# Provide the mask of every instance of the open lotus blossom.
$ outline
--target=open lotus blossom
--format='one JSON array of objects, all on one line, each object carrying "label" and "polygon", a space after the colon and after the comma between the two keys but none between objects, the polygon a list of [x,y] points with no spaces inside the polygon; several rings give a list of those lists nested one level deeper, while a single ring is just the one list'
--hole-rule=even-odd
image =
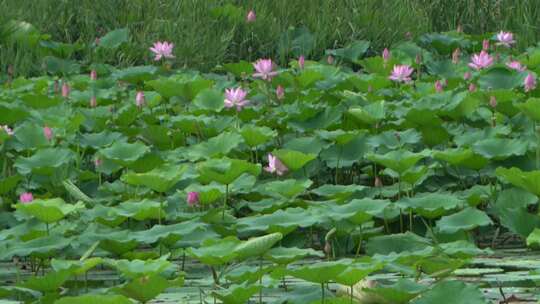
[{"label": "open lotus blossom", "polygon": [[471,79],[472,75],[471,72],[465,72],[463,78],[465,79],[463,80],[467,80]]},{"label": "open lotus blossom", "polygon": [[252,10],[251,10],[247,13],[246,17],[246,21],[247,23],[251,23],[256,21],[256,15],[254,11]]},{"label": "open lotus blossom", "polygon": [[19,199],[21,203],[28,203],[33,201],[33,197],[32,193],[28,192],[26,192],[21,194],[20,193]]},{"label": "open lotus blossom", "polygon": [[243,107],[245,107],[250,101],[246,99],[247,91],[243,90],[240,86],[236,88],[230,88],[225,90],[225,96],[224,105],[227,109],[228,108],[236,107],[237,111],[241,111]]},{"label": "open lotus blossom", "polygon": [[528,92],[535,89],[537,83],[535,78],[533,74],[532,73],[528,73],[524,80],[524,84],[525,92]]},{"label": "open lotus blossom", "polygon": [[453,64],[455,64],[459,63],[460,56],[461,52],[459,48],[457,48],[453,51],[452,56],[452,60]]},{"label": "open lotus blossom", "polygon": [[153,44],[153,47],[148,48],[155,54],[154,60],[157,61],[161,60],[163,58],[175,58],[175,57],[172,53],[173,47],[174,49],[174,44],[166,41],[162,42],[158,41]]},{"label": "open lotus blossom", "polygon": [[495,96],[491,96],[489,102],[490,106],[493,108],[495,108],[497,105],[497,101]]},{"label": "open lotus blossom", "polygon": [[14,134],[13,130],[7,125],[0,125],[0,129],[3,129],[7,135],[11,136],[12,135]]},{"label": "open lotus blossom", "polygon": [[409,82],[411,81],[411,77],[410,77],[414,70],[413,68],[408,65],[394,65],[393,69],[389,78],[390,79],[397,82]]},{"label": "open lotus blossom", "polygon": [[469,63],[469,67],[479,70],[485,68],[486,68],[492,65],[494,60],[492,56],[490,56],[487,52],[483,50],[478,54],[474,54],[471,59],[471,62]]},{"label": "open lotus blossom", "polygon": [[390,58],[390,50],[389,52],[388,48],[385,48],[382,53],[382,57],[384,62],[387,63]]},{"label": "open lotus blossom", "polygon": [[520,65],[522,64],[518,61],[511,61],[506,63],[506,66],[510,68],[510,69],[514,69],[514,70],[522,72],[523,71],[526,69],[526,66]]},{"label": "open lotus blossom", "polygon": [[44,126],[43,129],[44,137],[45,135],[46,139],[50,141],[53,137],[53,132],[51,128],[47,126]]},{"label": "open lotus blossom", "polygon": [[276,97],[280,100],[284,98],[285,94],[285,92],[283,86],[279,85],[278,86],[276,89]]},{"label": "open lotus blossom", "polygon": [[253,65],[256,71],[257,72],[253,74],[253,77],[262,78],[260,79],[267,80],[271,80],[271,78],[277,75],[277,71],[274,71],[274,65],[271,59],[258,59],[260,60],[256,61]]},{"label": "open lotus blossom", "polygon": [[141,108],[145,103],[145,96],[143,91],[138,91],[136,94],[136,99],[135,97],[136,105],[137,107]]},{"label": "open lotus blossom", "polygon": [[300,69],[303,69],[305,65],[305,57],[302,55],[301,55],[298,60],[298,65]]},{"label": "open lotus blossom", "polygon": [[498,39],[497,45],[503,45],[507,47],[511,47],[511,45],[515,43],[515,40],[513,38],[513,34],[514,33],[501,31],[497,35],[497,41]]},{"label": "open lotus blossom", "polygon": [[199,199],[200,197],[198,192],[188,192],[187,197],[187,201],[188,205],[192,207],[198,204],[199,203]]},{"label": "open lotus blossom", "polygon": [[275,156],[271,154],[268,154],[268,166],[264,168],[264,170],[270,173],[274,173],[278,175],[278,176],[282,176],[284,174],[288,171],[288,168]]},{"label": "open lotus blossom", "polygon": [[96,70],[92,69],[94,70],[91,70],[90,75],[90,79],[94,81],[97,80],[97,74]]},{"label": "open lotus blossom", "polygon": [[92,108],[97,106],[97,100],[96,96],[92,96],[90,100],[90,107],[92,107]]},{"label": "open lotus blossom", "polygon": [[71,90],[69,84],[67,82],[63,82],[61,91],[62,97],[67,98],[69,97],[70,91]]},{"label": "open lotus blossom", "polygon": [[473,83],[471,83],[468,88],[469,92],[475,92],[476,90],[476,85]]},{"label": "open lotus blossom", "polygon": [[439,80],[438,79],[435,83],[435,87],[436,93],[437,91],[439,93],[443,91],[443,83]]},{"label": "open lotus blossom", "polygon": [[484,51],[488,51],[490,47],[490,43],[488,39],[484,39],[482,43],[482,50]]}]

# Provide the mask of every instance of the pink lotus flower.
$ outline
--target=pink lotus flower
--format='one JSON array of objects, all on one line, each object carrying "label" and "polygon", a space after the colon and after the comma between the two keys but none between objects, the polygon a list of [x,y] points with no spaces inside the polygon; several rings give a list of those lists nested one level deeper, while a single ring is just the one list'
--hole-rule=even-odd
[{"label": "pink lotus flower", "polygon": [[441,81],[439,80],[438,79],[435,83],[435,88],[436,92],[440,93],[441,92],[443,91],[443,85]]},{"label": "pink lotus flower", "polygon": [[278,85],[278,87],[276,89],[276,97],[280,100],[284,98],[285,94],[284,88],[280,85]]},{"label": "pink lotus flower", "polygon": [[189,192],[187,195],[187,201],[188,205],[192,207],[198,204],[199,200],[200,197],[198,192]]},{"label": "pink lotus flower", "polygon": [[475,92],[476,90],[476,85],[473,83],[472,82],[469,86],[468,90],[470,91],[468,92]]},{"label": "pink lotus flower", "polygon": [[535,89],[536,87],[536,80],[533,74],[532,73],[528,73],[528,74],[524,80],[524,84],[525,92],[528,92]]},{"label": "pink lotus flower", "polygon": [[303,69],[305,65],[305,57],[302,55],[301,55],[298,60],[298,65],[300,69]]},{"label": "pink lotus flower", "polygon": [[237,111],[241,111],[241,109],[251,102],[245,98],[248,92],[239,87],[236,88],[225,89],[225,96],[224,105],[227,109],[228,108],[236,107]]},{"label": "pink lotus flower", "polygon": [[271,59],[260,59],[252,65],[255,67],[256,73],[253,74],[253,77],[257,77],[262,79],[265,80],[272,80],[270,79],[278,74],[276,71],[273,71],[274,67],[274,65]]},{"label": "pink lotus flower", "polygon": [[387,63],[390,58],[390,53],[388,49],[389,48],[385,48],[382,53],[382,57],[384,62]]},{"label": "pink lotus flower", "polygon": [[515,40],[513,38],[513,34],[514,33],[501,31],[497,34],[497,38],[498,42],[497,45],[503,45],[507,47],[511,47],[511,45],[515,43]]},{"label": "pink lotus flower", "polygon": [[53,137],[53,132],[51,128],[47,126],[44,126],[43,129],[44,137],[45,135],[46,139],[50,141]]},{"label": "pink lotus flower", "polygon": [[61,90],[62,97],[67,98],[69,97],[70,91],[70,87],[68,83],[67,82],[63,82],[62,87],[62,92]]},{"label": "pink lotus flower", "polygon": [[33,201],[33,197],[32,193],[28,192],[26,192],[21,194],[20,193],[19,199],[21,203],[28,203]]},{"label": "pink lotus flower", "polygon": [[511,69],[513,69],[520,72],[524,71],[526,68],[526,66],[522,66],[520,62],[518,61],[509,61],[511,62],[507,62],[506,65],[508,67]]},{"label": "pink lotus flower", "polygon": [[0,129],[2,129],[8,134],[6,135],[12,136],[14,133],[12,129],[7,125],[0,125]]},{"label": "pink lotus flower", "polygon": [[135,97],[136,105],[137,107],[141,108],[145,103],[145,96],[143,91],[138,91],[136,94],[136,99]]},{"label": "pink lotus flower", "polygon": [[487,52],[488,51],[490,47],[490,43],[488,39],[484,39],[482,43],[482,50]]},{"label": "pink lotus flower", "polygon": [[467,80],[471,78],[472,76],[473,75],[469,72],[465,72],[463,77],[465,81],[466,80]]},{"label": "pink lotus flower", "polygon": [[96,70],[92,69],[94,70],[91,70],[90,74],[90,78],[92,81],[96,81],[97,79],[97,74]]},{"label": "pink lotus flower", "polygon": [[268,166],[264,168],[264,170],[270,173],[275,173],[279,176],[281,176],[286,173],[288,169],[277,157],[272,155],[273,154],[268,154]]},{"label": "pink lotus flower", "polygon": [[397,82],[409,82],[411,81],[411,77],[410,77],[414,70],[413,68],[408,65],[395,65],[389,78],[390,79]]},{"label": "pink lotus flower", "polygon": [[333,64],[335,60],[333,56],[329,55],[327,58],[327,63],[331,65]]},{"label": "pink lotus flower", "polygon": [[452,56],[452,60],[453,64],[455,64],[459,63],[460,56],[461,52],[459,48],[457,48],[453,51]]},{"label": "pink lotus flower", "polygon": [[96,96],[92,96],[90,100],[90,107],[92,107],[92,108],[97,106],[97,101]]},{"label": "pink lotus flower", "polygon": [[161,42],[157,40],[150,49],[155,55],[154,60],[157,61],[161,60],[163,58],[175,58],[175,57],[172,53],[173,47],[174,49],[174,44],[166,41]]},{"label": "pink lotus flower", "polygon": [[478,54],[474,54],[471,59],[471,62],[469,63],[469,67],[479,70],[483,68],[486,68],[492,65],[494,60],[486,51],[482,51]]},{"label": "pink lotus flower", "polygon": [[256,18],[256,15],[254,11],[252,10],[250,10],[246,16],[246,22],[249,23],[255,22]]},{"label": "pink lotus flower", "polygon": [[492,108],[495,108],[497,105],[497,101],[495,96],[491,96],[490,99],[489,103]]}]

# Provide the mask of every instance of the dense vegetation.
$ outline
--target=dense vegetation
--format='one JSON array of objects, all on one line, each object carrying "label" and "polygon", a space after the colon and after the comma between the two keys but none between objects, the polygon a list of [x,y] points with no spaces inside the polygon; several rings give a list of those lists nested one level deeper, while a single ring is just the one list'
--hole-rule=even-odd
[{"label": "dense vegetation", "polygon": [[[0,299],[28,303],[213,303],[469,303],[507,303],[518,300],[537,302],[540,264],[534,250],[540,248],[540,218],[537,199],[540,194],[540,89],[536,82],[540,67],[540,46],[519,49],[522,37],[507,31],[471,34],[456,30],[411,37],[379,52],[368,40],[354,40],[341,47],[327,49],[319,59],[307,29],[291,31],[283,58],[258,57],[256,51],[242,60],[223,63],[210,73],[180,67],[182,46],[162,40],[133,46],[138,31],[125,27],[101,34],[96,42],[59,43],[26,22],[10,20],[1,35],[22,59],[32,47],[43,74],[35,77],[18,76],[11,68],[1,76],[0,103]],[[256,27],[262,13],[241,14],[243,28]],[[147,65],[114,66],[131,48],[134,61]],[[235,15],[235,7],[225,6],[215,14]],[[515,247],[520,251],[499,251]]]}]

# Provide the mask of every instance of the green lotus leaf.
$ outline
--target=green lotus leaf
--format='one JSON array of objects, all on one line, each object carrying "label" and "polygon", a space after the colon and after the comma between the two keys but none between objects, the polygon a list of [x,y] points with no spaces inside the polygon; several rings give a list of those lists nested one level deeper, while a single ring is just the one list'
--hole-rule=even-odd
[{"label": "green lotus leaf", "polygon": [[305,192],[309,188],[313,182],[308,179],[304,180],[286,179],[288,180],[272,181],[261,185],[255,189],[262,194],[268,195],[277,198],[293,199]]},{"label": "green lotus leaf", "polygon": [[121,140],[123,136],[121,133],[104,130],[99,133],[86,133],[82,134],[80,140],[81,146],[86,147],[99,148],[111,145],[113,143]]},{"label": "green lotus leaf", "polygon": [[223,159],[212,159],[198,164],[197,169],[199,173],[199,180],[203,183],[207,184],[213,181],[226,185],[233,183],[238,177],[245,173],[255,176],[259,175],[261,171],[261,166],[258,164],[253,164],[247,161],[238,159],[221,158]]},{"label": "green lotus leaf", "polygon": [[413,280],[401,278],[394,283],[385,285],[378,285],[372,288],[364,289],[365,292],[376,295],[382,298],[390,303],[403,304],[407,303],[421,293],[425,291],[428,287],[424,285],[417,283]]},{"label": "green lotus leaf", "polygon": [[242,60],[236,63],[228,63],[223,65],[224,69],[239,78],[244,77],[253,73],[254,69],[252,63]]},{"label": "green lotus leaf", "polygon": [[306,257],[313,257],[324,258],[324,253],[310,249],[312,248],[303,249],[295,247],[276,247],[271,249],[264,254],[264,258],[278,264],[284,265],[289,264],[297,260],[302,259]]},{"label": "green lotus leaf", "polygon": [[162,240],[164,244],[171,245],[175,243],[183,237],[195,232],[197,230],[204,230],[206,225],[201,222],[195,221],[188,221],[170,225],[155,225],[151,228],[147,230],[134,232],[132,233],[132,237],[139,242],[145,244],[152,244]]},{"label": "green lotus leaf", "polygon": [[130,282],[116,289],[120,293],[132,299],[145,303],[153,299],[163,292],[165,289],[173,287],[181,287],[184,282],[184,278],[180,277],[174,280],[167,280],[159,275],[145,275],[134,279]]},{"label": "green lotus leaf", "polygon": [[37,151],[35,154],[29,157],[21,157],[17,158],[14,165],[20,173],[24,175],[32,173],[40,175],[54,175],[55,173],[62,174],[59,172],[62,168],[66,168],[75,158],[74,154],[71,150],[63,148],[46,148]]},{"label": "green lotus leaf", "polygon": [[70,213],[84,209],[84,205],[82,202],[78,202],[75,204],[66,204],[63,199],[59,198],[54,198],[52,199],[36,199],[29,203],[19,203],[15,205],[15,208],[26,214],[30,215],[38,219],[43,222],[48,223],[53,223],[58,221],[62,219]]},{"label": "green lotus leaf", "polygon": [[130,67],[114,72],[112,76],[113,78],[135,84],[150,80],[154,78],[157,71],[158,71],[157,67],[153,66],[138,66],[134,67]]},{"label": "green lotus leaf", "polygon": [[519,169],[514,167],[509,169],[500,167],[496,169],[496,176],[501,179],[518,187],[526,190],[536,195],[536,196],[540,196],[540,171],[536,171],[524,172]]},{"label": "green lotus leaf", "polygon": [[30,122],[26,122],[21,125],[15,129],[14,137],[19,141],[21,146],[25,149],[29,149],[49,146],[51,144],[44,135],[43,126]]},{"label": "green lotus leaf", "polygon": [[444,233],[453,233],[465,230],[465,231],[474,229],[478,227],[491,225],[493,223],[489,217],[483,212],[475,208],[467,208],[463,210],[454,214],[442,217],[436,224],[438,230]]},{"label": "green lotus leaf", "polygon": [[512,89],[521,86],[525,77],[515,70],[504,67],[494,67],[484,71],[479,78],[478,82],[481,88],[485,90]]},{"label": "green lotus leaf", "polygon": [[99,153],[108,159],[122,166],[127,166],[133,163],[150,151],[150,148],[143,144],[139,142],[134,143],[120,142],[115,142],[110,147],[106,148],[100,150]]},{"label": "green lotus leaf", "polygon": [[55,271],[47,273],[45,276],[39,277],[31,277],[25,282],[20,286],[45,293],[48,292],[55,292],[72,276],[72,272],[69,270],[62,270],[60,271]]},{"label": "green lotus leaf", "polygon": [[224,97],[223,93],[214,89],[204,89],[198,93],[193,101],[193,103],[196,107],[200,109],[213,111],[217,112],[221,111],[224,107]]},{"label": "green lotus leaf", "polygon": [[341,261],[321,261],[314,264],[306,265],[290,269],[287,269],[287,274],[297,278],[311,282],[320,284],[325,283],[330,281],[334,281],[346,270],[348,266]]},{"label": "green lotus leaf", "polygon": [[383,155],[373,154],[368,154],[367,157],[369,160],[386,167],[391,169],[395,171],[399,174],[403,174],[403,173],[411,168],[420,160],[431,155],[430,151],[426,150],[418,153],[414,153],[407,150],[395,150],[387,153]]},{"label": "green lotus leaf", "polygon": [[370,238],[367,244],[366,252],[370,255],[376,254],[387,255],[393,253],[402,253],[427,252],[425,251],[431,252],[432,248],[431,242],[427,239],[410,232],[408,232],[401,234],[397,234],[378,236]]},{"label": "green lotus leaf", "polygon": [[535,228],[526,239],[527,246],[533,248],[537,249],[540,248],[540,228]]},{"label": "green lotus leaf", "polygon": [[522,103],[517,103],[516,106],[518,108],[527,116],[531,119],[537,122],[540,122],[540,98],[528,98],[526,102]]},{"label": "green lotus leaf", "polygon": [[370,274],[383,268],[384,264],[379,262],[375,262],[370,259],[372,258],[366,258],[361,260],[355,261],[350,261],[350,263],[344,271],[336,277],[336,282],[348,286],[352,286],[356,284],[362,280]]},{"label": "green lotus leaf", "polygon": [[413,304],[423,304],[438,303],[459,304],[463,303],[476,304],[484,304],[488,303],[481,291],[476,286],[467,284],[459,281],[441,281],[433,286],[431,289],[423,293],[418,297],[410,302]]},{"label": "green lotus leaf", "polygon": [[322,151],[320,155],[321,159],[326,162],[327,166],[331,168],[344,167],[349,167],[358,162],[365,157],[365,154],[372,151],[368,144],[368,136],[360,135],[343,145],[332,145],[327,149]]},{"label": "green lotus leaf", "polygon": [[279,210],[270,214],[248,217],[239,218],[237,221],[238,230],[241,232],[279,232],[285,235],[299,227],[305,228],[313,225],[321,220],[319,217],[313,216],[305,210],[300,208],[289,208],[285,210]]},{"label": "green lotus leaf", "polygon": [[199,195],[199,203],[203,205],[207,205],[215,202],[222,198],[225,194],[225,190],[223,186],[218,184],[214,184],[206,185],[193,184],[184,190],[183,195],[187,195],[187,193],[192,192],[197,192]]},{"label": "green lotus leaf", "polygon": [[331,221],[335,223],[339,223],[345,220],[347,220],[355,224],[361,224],[370,220],[371,220],[372,216],[365,211],[365,205],[357,200],[353,200],[346,204],[340,205],[330,202],[318,205],[312,208],[313,214],[317,214],[319,218],[327,218]]},{"label": "green lotus leaf", "polygon": [[493,253],[489,248],[481,250],[472,243],[468,241],[463,240],[459,240],[453,242],[440,244],[440,248],[441,248],[443,252],[451,257],[462,259],[466,259],[480,255],[487,255]]},{"label": "green lotus leaf", "polygon": [[332,50],[327,51],[327,53],[332,55],[338,58],[351,62],[358,62],[364,54],[368,49],[370,45],[370,42],[365,40],[357,40],[343,48]]},{"label": "green lotus leaf", "polygon": [[[413,129],[408,129],[397,133],[394,131],[386,131],[380,134],[369,137],[368,143],[374,147],[379,147],[383,146],[389,149],[396,149],[404,145],[409,144],[415,144],[421,142],[421,134],[417,130]],[[397,135],[395,134],[399,134],[399,141]]]},{"label": "green lotus leaf", "polygon": [[336,199],[343,200],[351,196],[356,193],[364,191],[367,187],[360,185],[336,185],[326,184],[314,189],[310,191],[319,196],[326,197],[332,199]]},{"label": "green lotus leaf", "polygon": [[26,242],[22,242],[18,241],[8,248],[0,253],[0,258],[4,260],[10,259],[14,256],[23,257],[27,256],[34,255],[42,257],[49,257],[53,256],[65,248],[69,246],[73,239],[74,238],[64,237],[56,235],[52,236],[47,236],[34,239],[30,240]]},{"label": "green lotus leaf", "polygon": [[9,192],[15,188],[20,182],[23,179],[21,175],[14,175],[7,177],[0,180],[0,195],[3,195]]},{"label": "green lotus leaf", "polygon": [[26,105],[35,109],[40,109],[52,107],[56,106],[62,103],[63,99],[59,97],[50,97],[46,95],[28,94],[21,96],[21,98]]},{"label": "green lotus leaf", "polygon": [[133,279],[146,275],[159,275],[168,270],[172,270],[175,268],[173,264],[167,260],[168,254],[158,259],[145,261],[141,260],[115,260],[111,259],[107,260],[107,264],[108,264],[115,268],[126,278]]},{"label": "green lotus leaf", "polygon": [[464,201],[455,195],[444,193],[422,193],[414,196],[415,197],[401,199],[398,203],[400,207],[406,210],[412,210],[422,216],[427,218],[434,219],[439,217],[457,208],[462,207],[466,204]]},{"label": "green lotus leaf", "polygon": [[277,137],[277,132],[269,127],[261,126],[263,127],[251,125],[244,125],[240,131],[245,143],[249,146],[253,148],[263,144],[267,142],[271,139]]},{"label": "green lotus leaf", "polygon": [[278,232],[258,237],[255,237],[243,242],[236,246],[233,250],[237,256],[237,259],[242,260],[252,257],[260,257],[282,239],[283,235]]},{"label": "green lotus leaf", "polygon": [[129,40],[129,30],[126,28],[119,28],[121,29],[116,29],[111,31],[107,33],[102,37],[101,36],[100,41],[98,45],[99,48],[114,49],[118,47]]},{"label": "green lotus leaf", "polygon": [[53,303],[56,304],[93,304],[97,303],[104,304],[131,304],[132,302],[126,297],[122,295],[94,295],[86,294],[88,295],[76,296],[71,296],[63,297]]},{"label": "green lotus leaf", "polygon": [[294,171],[298,170],[317,157],[317,155],[309,153],[307,154],[299,151],[280,149],[282,150],[277,150],[272,153],[276,157],[283,162],[283,163],[289,170]]},{"label": "green lotus leaf", "polygon": [[373,125],[385,118],[385,105],[384,101],[379,101],[381,102],[376,102],[368,105],[364,107],[354,107],[349,109],[348,112],[349,114],[362,123],[369,125]]},{"label": "green lotus leaf", "polygon": [[103,263],[103,259],[100,257],[94,257],[89,259],[73,261],[69,260],[64,260],[52,259],[51,264],[52,268],[56,271],[60,271],[67,270],[71,271],[74,275],[82,275],[91,269]]},{"label": "green lotus leaf", "polygon": [[194,161],[201,159],[207,159],[216,158],[220,157],[225,156],[230,153],[233,149],[237,148],[243,141],[243,139],[241,135],[235,133],[225,132],[227,133],[222,133],[204,142],[191,146],[185,150],[186,156],[189,160]]},{"label": "green lotus leaf", "polygon": [[128,184],[136,186],[145,186],[157,192],[166,192],[178,183],[181,179],[188,167],[184,165],[179,165],[165,164],[161,166],[144,173],[136,173],[132,172],[122,175],[121,180]]},{"label": "green lotus leaf", "polygon": [[142,221],[150,219],[157,219],[161,217],[165,217],[165,211],[161,209],[160,202],[156,201],[152,201],[147,199],[143,199],[142,201],[136,201],[132,200],[121,203],[117,208],[118,212],[118,215],[133,218],[139,221]]},{"label": "green lotus leaf", "polygon": [[481,169],[488,164],[488,160],[482,156],[475,153],[470,149],[455,148],[457,149],[450,149],[442,151],[438,151],[433,153],[433,157],[439,160],[445,161],[454,166],[461,166],[472,169],[477,170]]},{"label": "green lotus leaf", "polygon": [[527,141],[516,139],[494,138],[489,138],[476,142],[472,147],[474,152],[489,159],[504,159],[513,156],[519,156],[524,155],[527,151],[529,145]]},{"label": "green lotus leaf", "polygon": [[229,286],[229,288],[224,290],[214,291],[212,293],[216,298],[220,300],[225,304],[240,304],[247,303],[251,296],[252,296],[261,290],[262,287],[258,285],[250,285],[245,283],[241,285],[233,285]]},{"label": "green lotus leaf", "polygon": [[11,125],[24,120],[28,116],[30,115],[29,111],[24,107],[20,105],[13,103],[3,103],[3,101],[0,105],[0,112],[4,114],[0,118],[0,124]]},{"label": "green lotus leaf", "polygon": [[222,265],[234,260],[237,256],[235,249],[241,242],[235,237],[228,237],[221,239],[210,239],[203,241],[201,248],[189,248],[185,251],[188,255],[198,260],[207,265],[214,266]]}]

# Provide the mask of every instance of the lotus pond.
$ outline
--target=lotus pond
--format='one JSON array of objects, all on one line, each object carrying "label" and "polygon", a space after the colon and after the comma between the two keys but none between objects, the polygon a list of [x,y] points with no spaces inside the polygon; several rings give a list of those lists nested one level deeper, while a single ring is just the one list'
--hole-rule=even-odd
[{"label": "lotus pond", "polygon": [[[415,303],[537,303],[540,292],[540,216],[537,211],[540,188],[540,93],[535,77],[540,71],[540,45],[520,53],[512,47],[513,37],[507,33],[474,36],[456,32],[432,34],[398,44],[376,55],[367,41],[358,41],[345,48],[326,51],[328,56],[319,62],[301,56],[280,67],[268,59],[224,64],[208,74],[172,67],[173,45],[155,44],[156,65],[117,68],[101,63],[81,63],[49,55],[44,61],[45,76],[30,78],[4,77],[0,92],[0,141],[2,175],[0,181],[0,303]],[[113,31],[100,42],[111,47],[122,33]]]}]

